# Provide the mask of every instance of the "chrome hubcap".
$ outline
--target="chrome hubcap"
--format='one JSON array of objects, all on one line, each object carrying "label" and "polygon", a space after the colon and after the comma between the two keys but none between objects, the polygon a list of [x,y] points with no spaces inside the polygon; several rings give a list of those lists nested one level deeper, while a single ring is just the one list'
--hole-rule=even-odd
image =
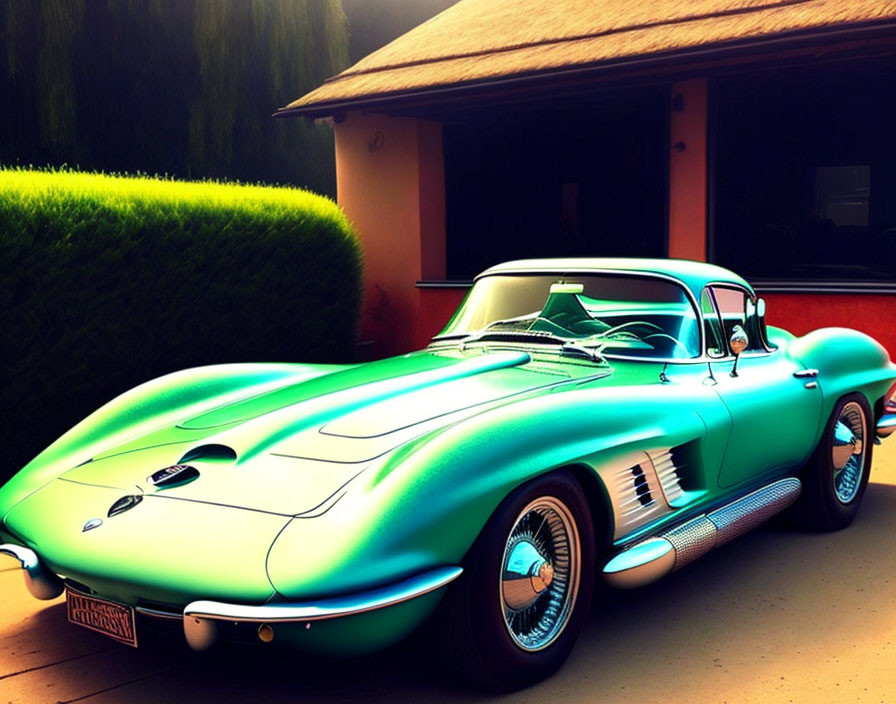
[{"label": "chrome hubcap", "polygon": [[864,441],[866,434],[866,421],[864,412],[858,403],[850,402],[843,407],[834,429],[832,453],[834,490],[839,501],[845,504],[853,500],[857,494],[865,470],[864,463]]},{"label": "chrome hubcap", "polygon": [[554,641],[563,630],[573,609],[578,589],[580,566],[580,543],[575,523],[567,507],[554,497],[542,497],[532,502],[520,513],[509,535],[504,551],[500,587],[505,624],[515,643],[521,648],[528,651],[540,650]]}]

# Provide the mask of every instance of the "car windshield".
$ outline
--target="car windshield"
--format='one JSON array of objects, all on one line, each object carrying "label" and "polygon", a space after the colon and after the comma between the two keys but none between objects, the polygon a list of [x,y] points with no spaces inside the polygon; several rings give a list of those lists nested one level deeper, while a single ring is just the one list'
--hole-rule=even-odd
[{"label": "car windshield", "polygon": [[634,275],[593,273],[569,275],[533,274],[491,275],[478,280],[453,318],[435,340],[512,339],[516,337],[523,341],[556,341],[580,347],[600,349],[603,354],[644,358],[681,359],[699,357],[700,339],[697,314],[683,287],[675,282],[655,277]]}]

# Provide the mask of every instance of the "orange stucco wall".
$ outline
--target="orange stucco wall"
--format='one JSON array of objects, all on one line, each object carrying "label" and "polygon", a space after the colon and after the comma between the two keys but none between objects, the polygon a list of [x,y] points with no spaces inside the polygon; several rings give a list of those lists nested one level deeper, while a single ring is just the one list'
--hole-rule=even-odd
[{"label": "orange stucco wall", "polygon": [[699,78],[672,84],[673,108],[670,112],[669,213],[669,257],[706,261],[707,203],[707,129],[708,83],[706,78]]},{"label": "orange stucco wall", "polygon": [[415,285],[420,279],[443,279],[445,275],[445,206],[444,165],[440,123],[352,112],[335,125],[337,181],[337,199],[358,232],[364,258],[364,291],[359,340],[373,342],[372,354],[378,357],[409,350],[418,345],[422,332],[416,328],[425,327],[422,295]]}]

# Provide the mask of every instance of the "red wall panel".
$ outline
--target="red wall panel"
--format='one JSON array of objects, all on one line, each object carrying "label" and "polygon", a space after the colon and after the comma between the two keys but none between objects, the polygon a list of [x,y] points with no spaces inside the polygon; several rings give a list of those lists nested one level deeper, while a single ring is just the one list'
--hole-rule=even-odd
[{"label": "red wall panel", "polygon": [[783,328],[797,335],[801,335],[821,327],[847,327],[862,331],[872,336],[888,349],[891,358],[896,360],[896,296],[856,294],[761,294],[767,300],[767,319],[769,324]]}]

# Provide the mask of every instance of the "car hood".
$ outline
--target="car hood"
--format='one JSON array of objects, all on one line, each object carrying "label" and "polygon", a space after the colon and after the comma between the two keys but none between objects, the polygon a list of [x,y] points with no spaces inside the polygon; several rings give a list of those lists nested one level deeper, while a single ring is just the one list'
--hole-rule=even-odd
[{"label": "car hood", "polygon": [[[328,509],[341,495],[341,490],[378,458],[415,439],[491,408],[610,373],[608,367],[592,364],[552,364],[536,361],[526,352],[502,351],[471,353],[426,351],[354,367],[290,384],[211,409],[104,450],[89,461],[62,474],[64,480],[128,492],[260,511],[288,516],[313,516]],[[154,485],[151,477],[161,469],[178,464],[191,466],[195,471],[185,482],[166,486]]]},{"label": "car hood", "polygon": [[202,503],[168,500],[162,495],[144,495],[128,509],[110,516],[110,508],[126,496],[141,495],[131,487],[130,493],[107,487],[92,486],[57,478],[13,508],[3,522],[30,547],[53,572],[90,587],[111,598],[130,603],[151,601],[178,606],[198,598],[206,598],[262,604],[275,593],[266,572],[266,555],[272,542],[290,519],[274,514],[236,509]]}]

